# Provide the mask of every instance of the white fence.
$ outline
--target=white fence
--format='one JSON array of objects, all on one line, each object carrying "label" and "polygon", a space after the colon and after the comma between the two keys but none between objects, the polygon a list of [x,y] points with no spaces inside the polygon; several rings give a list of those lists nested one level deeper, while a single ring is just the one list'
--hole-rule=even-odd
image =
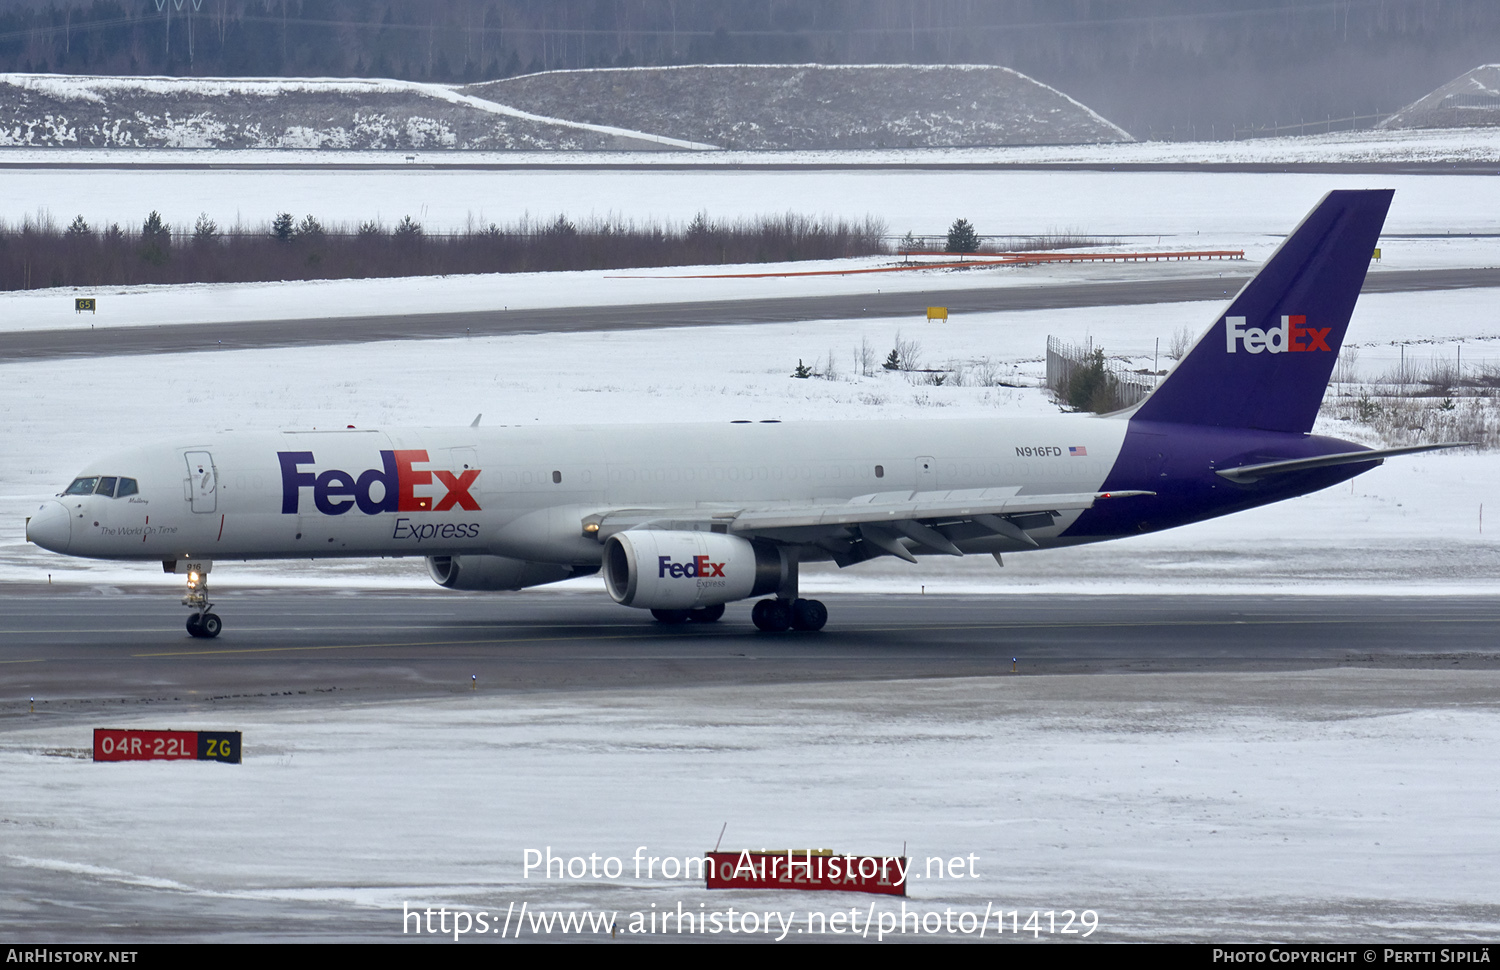
[{"label": "white fence", "polygon": [[1143,400],[1154,387],[1154,381],[1149,377],[1131,372],[1116,362],[1105,359],[1089,347],[1068,344],[1048,335],[1046,355],[1046,385],[1055,395],[1066,400],[1073,385],[1074,376],[1086,368],[1102,368],[1114,408],[1129,407]]}]

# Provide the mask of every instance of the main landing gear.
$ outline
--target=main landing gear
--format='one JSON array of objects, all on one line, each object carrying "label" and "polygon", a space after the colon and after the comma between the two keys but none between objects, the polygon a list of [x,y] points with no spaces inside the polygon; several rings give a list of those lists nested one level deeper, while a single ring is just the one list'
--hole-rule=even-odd
[{"label": "main landing gear", "polygon": [[821,630],[828,620],[828,611],[820,601],[800,598],[798,594],[799,576],[799,563],[795,557],[786,563],[780,586],[774,599],[759,600],[752,609],[751,618],[756,627],[762,632],[779,633],[791,630],[802,632],[813,632]]},{"label": "main landing gear", "polygon": [[[821,630],[828,620],[828,611],[820,601],[805,599],[765,599],[756,603],[752,609],[752,620],[758,629],[765,632],[808,631]],[[724,604],[694,609],[654,609],[650,612],[658,622],[668,625],[717,622],[725,613]],[[198,632],[195,636],[209,636],[216,635]],[[191,621],[188,629],[192,632]]]},{"label": "main landing gear", "polygon": [[[812,632],[822,630],[828,619],[828,610],[820,601],[798,598],[798,561],[793,559],[785,562],[783,573],[775,597],[758,601],[752,608],[751,617],[754,624],[761,632],[780,633],[790,630]],[[651,609],[652,616],[662,624],[674,625],[686,623],[711,623],[719,620],[725,613],[725,605],[719,604],[695,609]],[[766,587],[759,587],[761,592],[768,591]]]},{"label": "main landing gear", "polygon": [[222,629],[222,621],[217,615],[211,612],[212,604],[207,599],[207,573],[195,569],[188,572],[187,593],[183,596],[182,604],[196,610],[186,621],[187,633],[196,638],[216,638]]},{"label": "main landing gear", "polygon": [[759,600],[752,609],[751,619],[759,630],[766,632],[784,632],[789,629],[809,632],[821,630],[827,622],[829,612],[821,601],[806,599],[778,599]]}]

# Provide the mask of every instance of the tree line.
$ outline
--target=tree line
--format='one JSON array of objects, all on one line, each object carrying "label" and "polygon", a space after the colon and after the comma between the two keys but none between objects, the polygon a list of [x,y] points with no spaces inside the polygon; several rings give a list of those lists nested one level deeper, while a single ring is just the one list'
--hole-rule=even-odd
[{"label": "tree line", "polygon": [[192,227],[173,227],[153,210],[137,228],[125,229],[116,223],[95,227],[80,215],[64,228],[46,217],[27,219],[19,225],[0,224],[0,291],[48,287],[365,278],[432,275],[638,268],[708,264],[783,262],[854,257],[885,252],[885,224],[872,218],[856,221],[788,214],[741,220],[715,220],[702,213],[685,226],[593,219],[576,223],[563,215],[547,221],[526,220],[505,226],[493,223],[449,233],[431,233],[409,216],[390,226],[370,220],[353,226],[326,225],[312,215],[278,214],[268,225],[223,229],[204,213]]}]

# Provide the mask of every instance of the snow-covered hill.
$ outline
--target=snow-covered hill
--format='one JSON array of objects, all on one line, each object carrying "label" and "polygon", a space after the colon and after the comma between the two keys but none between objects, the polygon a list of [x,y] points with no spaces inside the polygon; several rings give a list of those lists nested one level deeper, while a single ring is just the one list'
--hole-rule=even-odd
[{"label": "snow-covered hill", "polygon": [[209,79],[0,74],[0,146],[71,147],[390,149],[646,149],[663,146],[660,139],[530,114],[459,93],[449,87],[383,79]]},{"label": "snow-covered hill", "polygon": [[1379,127],[1387,129],[1426,128],[1457,128],[1483,126],[1500,126],[1500,63],[1480,66],[1449,82],[1383,121]]},{"label": "snow-covered hill", "polygon": [[461,88],[386,79],[99,77],[0,73],[0,147],[413,150],[536,150],[849,149],[1002,145],[1091,144],[1130,141],[1129,135],[1069,97],[1004,67],[848,66],[723,66],[549,72]]},{"label": "snow-covered hill", "polygon": [[855,149],[989,145],[1070,144],[1132,141],[1127,133],[1065,94],[1012,70],[995,66],[825,65],[718,65],[546,72],[470,86],[464,91],[537,113],[645,131],[736,149]]}]

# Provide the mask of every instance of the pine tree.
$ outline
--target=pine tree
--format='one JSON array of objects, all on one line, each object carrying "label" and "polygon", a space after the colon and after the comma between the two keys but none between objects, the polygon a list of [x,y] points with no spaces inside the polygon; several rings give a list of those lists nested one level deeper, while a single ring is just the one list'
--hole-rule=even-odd
[{"label": "pine tree", "polygon": [[169,257],[169,250],[171,242],[171,227],[162,220],[159,212],[153,210],[144,221],[141,234],[142,247],[140,253],[141,258],[150,265],[160,266],[166,263]]},{"label": "pine tree", "polygon": [[170,243],[171,229],[162,219],[158,211],[153,210],[144,221],[141,236],[143,243],[165,246]]},{"label": "pine tree", "polygon": [[208,243],[217,238],[219,231],[216,222],[209,217],[207,213],[203,211],[198,218],[194,227],[194,242],[200,244]]},{"label": "pine tree", "polygon": [[979,249],[979,237],[973,226],[965,219],[959,218],[953,223],[948,231],[946,251],[952,253],[974,253]]}]

